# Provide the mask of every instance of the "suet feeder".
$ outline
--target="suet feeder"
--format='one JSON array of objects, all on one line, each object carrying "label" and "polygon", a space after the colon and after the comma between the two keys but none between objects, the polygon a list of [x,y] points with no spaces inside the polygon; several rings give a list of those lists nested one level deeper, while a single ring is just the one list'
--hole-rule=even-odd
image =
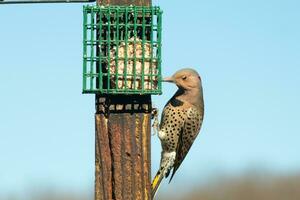
[{"label": "suet feeder", "polygon": [[148,94],[161,94],[161,51],[162,13],[159,7],[133,6],[101,6],[84,6],[83,27],[83,93],[106,94],[137,94],[141,95]]}]

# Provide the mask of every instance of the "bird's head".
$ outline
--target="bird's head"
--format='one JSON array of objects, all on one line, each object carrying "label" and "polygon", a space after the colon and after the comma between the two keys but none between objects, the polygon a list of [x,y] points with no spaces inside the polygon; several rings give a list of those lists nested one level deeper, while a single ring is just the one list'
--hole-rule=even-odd
[{"label": "bird's head", "polygon": [[173,76],[169,77],[163,79],[164,82],[168,82],[175,83],[178,87],[179,88],[185,90],[190,90],[197,89],[201,88],[201,78],[199,74],[194,69],[188,68],[184,68],[186,69],[182,69],[176,72]]}]

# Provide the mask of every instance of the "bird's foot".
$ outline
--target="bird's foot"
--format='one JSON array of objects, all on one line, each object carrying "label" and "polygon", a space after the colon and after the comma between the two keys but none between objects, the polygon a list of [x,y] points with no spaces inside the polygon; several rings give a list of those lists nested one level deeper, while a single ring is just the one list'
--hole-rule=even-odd
[{"label": "bird's foot", "polygon": [[159,113],[157,108],[153,108],[151,114],[151,118],[154,120],[152,124],[153,132],[152,136],[153,135],[154,135],[158,133],[159,131],[159,126],[158,113]]}]

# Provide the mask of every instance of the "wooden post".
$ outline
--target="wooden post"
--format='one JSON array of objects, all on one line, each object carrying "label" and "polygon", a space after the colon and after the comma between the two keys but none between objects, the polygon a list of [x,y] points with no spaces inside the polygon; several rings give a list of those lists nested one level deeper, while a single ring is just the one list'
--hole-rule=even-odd
[{"label": "wooden post", "polygon": [[[96,112],[95,116],[96,136],[95,173],[95,200],[151,200],[151,151],[150,147],[151,131],[151,95],[96,95]],[[98,5],[129,5],[150,6],[152,0],[98,0]]]}]

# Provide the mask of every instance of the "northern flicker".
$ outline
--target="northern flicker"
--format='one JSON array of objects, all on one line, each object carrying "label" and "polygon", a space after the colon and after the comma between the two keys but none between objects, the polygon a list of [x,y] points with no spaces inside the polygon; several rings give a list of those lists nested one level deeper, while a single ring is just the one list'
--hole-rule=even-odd
[{"label": "northern flicker", "polygon": [[163,178],[169,176],[172,169],[171,177],[169,181],[170,182],[183,161],[197,136],[200,130],[202,124],[204,113],[204,107],[202,85],[200,76],[195,70],[188,68],[177,71],[172,77],[163,79],[165,80],[162,81],[175,83],[177,85],[178,89],[174,96],[168,101],[163,110],[158,132],[158,136],[161,142],[162,149],[161,156],[160,167],[152,183],[152,196],[153,198]]}]

